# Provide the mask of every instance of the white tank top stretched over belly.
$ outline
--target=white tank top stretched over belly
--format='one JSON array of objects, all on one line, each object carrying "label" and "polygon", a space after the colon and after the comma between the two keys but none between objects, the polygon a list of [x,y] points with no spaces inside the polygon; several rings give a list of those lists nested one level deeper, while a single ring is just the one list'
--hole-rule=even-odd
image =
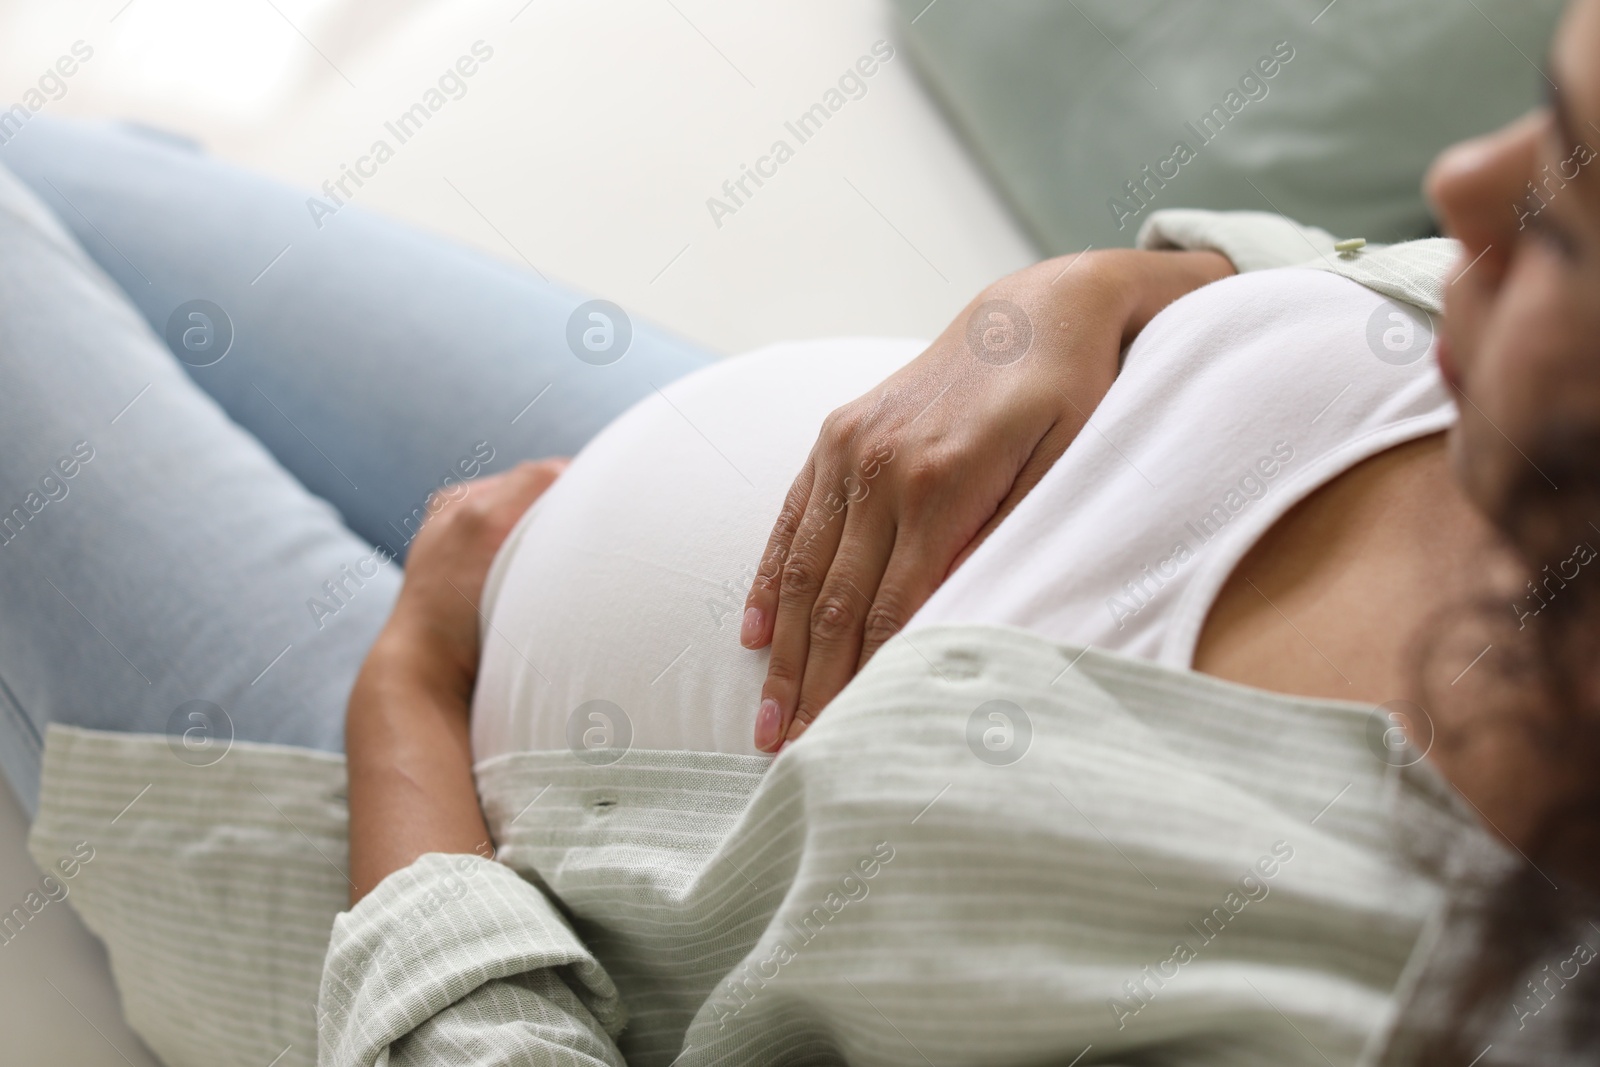
[{"label": "white tank top stretched over belly", "polygon": [[[1307,494],[1367,457],[1450,426],[1456,414],[1434,366],[1428,317],[1331,273],[1291,268],[1232,277],[1186,296],[1154,319],[1131,348],[1120,376],[1082,433],[1023,502],[911,620],[906,632],[934,623],[977,622],[1025,626],[1052,638],[1188,666],[1206,613],[1237,562],[1276,520]],[[590,753],[631,747],[755,753],[751,734],[768,656],[737,643],[743,601],[779,507],[829,411],[868,391],[924,348],[923,342],[841,339],[779,345],[734,358],[672,384],[618,418],[590,443],[514,532],[489,575],[482,668],[473,709],[473,745],[479,761],[509,752],[574,747]]]}]

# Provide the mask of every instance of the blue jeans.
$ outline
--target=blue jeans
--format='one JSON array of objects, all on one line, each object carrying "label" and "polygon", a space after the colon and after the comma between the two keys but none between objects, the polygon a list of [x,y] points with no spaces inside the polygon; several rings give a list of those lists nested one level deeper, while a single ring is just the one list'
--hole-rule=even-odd
[{"label": "blue jeans", "polygon": [[399,565],[432,490],[533,457],[570,454],[651,389],[713,361],[706,352],[533,275],[347,205],[318,228],[302,192],[223,164],[164,134],[33,118],[0,148],[0,768],[31,815],[36,803],[42,731],[49,722],[172,735],[174,759],[201,766],[231,738],[341,751],[344,706],[354,674],[399,590]]}]

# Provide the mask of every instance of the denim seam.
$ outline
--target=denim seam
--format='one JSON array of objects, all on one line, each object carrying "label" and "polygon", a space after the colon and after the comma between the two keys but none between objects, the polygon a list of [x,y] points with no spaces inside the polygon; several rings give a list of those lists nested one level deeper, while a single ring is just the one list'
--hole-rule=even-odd
[{"label": "denim seam", "polygon": [[9,685],[1,675],[0,678],[0,703],[5,709],[8,716],[20,724],[22,733],[36,756],[42,753],[42,738],[37,727],[21,707]]}]

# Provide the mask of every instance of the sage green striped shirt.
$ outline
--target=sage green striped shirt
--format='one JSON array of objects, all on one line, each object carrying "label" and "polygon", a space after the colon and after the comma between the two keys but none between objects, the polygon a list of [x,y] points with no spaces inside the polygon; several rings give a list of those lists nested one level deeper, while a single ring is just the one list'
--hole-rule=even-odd
[{"label": "sage green striped shirt", "polygon": [[109,947],[130,1022],[168,1064],[666,1064],[837,1063],[926,1065],[1074,1063],[1348,1065],[1381,1049],[1420,940],[1444,896],[1419,843],[1443,849],[1474,825],[1437,773],[1383,736],[1390,723],[1370,706],[1282,697],[994,626],[929,627],[892,640],[802,740],[778,759],[636,750],[603,767],[564,751],[505,756],[479,767],[479,786],[501,861],[432,854],[392,876],[348,912],[342,759],[302,750],[238,743],[213,767],[187,767],[160,738],[52,728],[46,749],[42,806],[29,845],[43,863],[88,840],[96,853],[73,884],[71,900]]}]

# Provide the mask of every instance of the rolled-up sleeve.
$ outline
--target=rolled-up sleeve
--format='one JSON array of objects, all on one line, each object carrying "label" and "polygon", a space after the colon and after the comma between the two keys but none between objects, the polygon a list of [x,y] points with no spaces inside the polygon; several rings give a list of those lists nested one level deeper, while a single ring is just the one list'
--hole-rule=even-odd
[{"label": "rolled-up sleeve", "polygon": [[1138,248],[1149,250],[1177,249],[1215,251],[1228,257],[1240,273],[1301,264],[1311,259],[1335,254],[1336,237],[1316,227],[1302,225],[1281,215],[1254,211],[1218,211],[1195,209],[1167,209],[1153,213],[1141,227],[1136,242]]},{"label": "rolled-up sleeve", "polygon": [[495,1065],[542,1063],[624,1065],[614,1040],[625,1019],[613,982],[543,892],[501,864],[477,856],[429,854],[388,877],[334,923],[318,996],[320,1067],[404,1067],[440,1064]]},{"label": "rolled-up sleeve", "polygon": [[1248,211],[1216,211],[1196,209],[1167,209],[1153,213],[1140,228],[1136,247],[1146,250],[1210,250],[1228,257],[1239,273],[1283,267],[1301,267],[1324,270],[1344,276],[1383,295],[1438,314],[1443,309],[1443,295],[1450,273],[1460,260],[1460,243],[1446,238],[1427,238],[1390,245],[1366,244],[1340,252],[1336,247],[1340,239],[1320,228],[1304,225],[1277,214]]}]

